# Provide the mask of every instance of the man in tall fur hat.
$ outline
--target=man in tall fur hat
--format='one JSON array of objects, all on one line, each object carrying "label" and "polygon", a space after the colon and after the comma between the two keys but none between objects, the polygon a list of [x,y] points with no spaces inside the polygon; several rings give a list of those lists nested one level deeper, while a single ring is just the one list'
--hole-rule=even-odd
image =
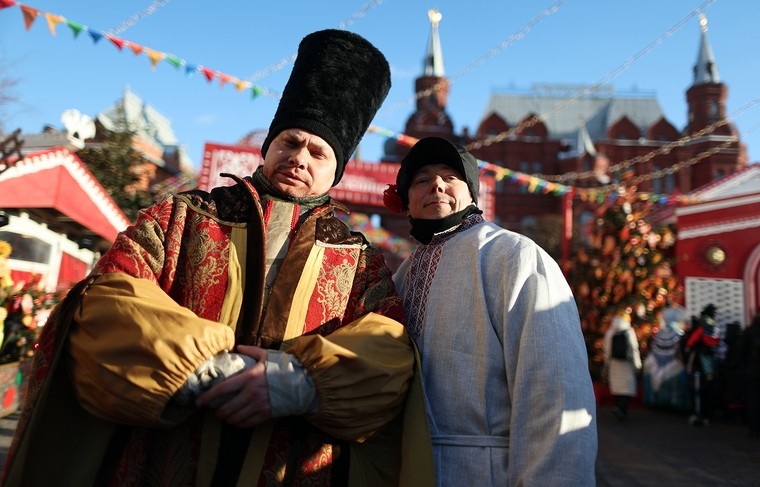
[{"label": "man in tall fur hat", "polygon": [[442,138],[430,137],[419,140],[401,162],[395,186],[386,192],[388,206],[403,211],[409,216],[412,235],[420,244],[393,275],[404,302],[409,331],[419,347],[423,382],[434,452],[436,485],[467,485],[594,486],[597,443],[594,396],[577,309],[570,290],[556,262],[531,240],[485,221],[478,206],[479,174],[477,160],[463,148]]},{"label": "man in tall fur hat", "polygon": [[344,167],[390,88],[389,65],[381,53],[360,35],[329,29],[305,36],[263,148],[264,163],[252,176],[237,180],[233,186],[168,196],[139,215],[138,222],[120,234],[87,278],[73,289],[43,330],[27,397],[5,471],[5,485],[426,485],[432,481],[432,464],[413,347],[405,331],[403,307],[381,253],[360,234],[351,232],[333,213],[346,209],[326,194],[341,179]]}]

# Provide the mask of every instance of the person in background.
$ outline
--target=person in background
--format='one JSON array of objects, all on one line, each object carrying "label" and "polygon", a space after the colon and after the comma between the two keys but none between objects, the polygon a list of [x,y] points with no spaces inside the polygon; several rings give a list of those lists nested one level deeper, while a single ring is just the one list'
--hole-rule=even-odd
[{"label": "person in background", "polygon": [[690,384],[692,401],[691,414],[688,419],[689,424],[693,426],[707,426],[712,418],[716,403],[715,392],[717,368],[716,350],[720,342],[720,333],[715,318],[717,307],[711,303],[704,307],[697,318],[693,322],[693,328],[686,340],[685,348],[686,360],[686,369]]},{"label": "person in background", "polygon": [[170,195],[142,212],[134,225],[121,232],[87,279],[76,286],[46,324],[35,359],[30,387],[6,466],[4,486],[53,485],[291,485],[295,486],[430,485],[434,475],[413,345],[405,331],[403,307],[382,255],[360,234],[351,232],[333,213],[347,210],[328,196],[328,190],[340,181],[347,162],[390,88],[390,69],[384,56],[364,38],[346,31],[326,30],[305,36],[262,149],[264,164],[250,177],[236,178],[233,186]]},{"label": "person in background", "polygon": [[[638,339],[631,325],[630,309],[624,309],[615,314],[608,329],[605,333],[602,346],[608,372],[609,387],[615,403],[613,412],[619,420],[625,421],[629,414],[628,409],[632,398],[636,397],[637,391],[637,375],[642,368],[642,364],[639,351]],[[624,337],[627,345],[625,354],[621,357],[615,357],[613,351],[613,339],[618,334]]]},{"label": "person in background", "polygon": [[396,286],[403,296],[409,331],[419,349],[429,425],[433,443],[437,485],[541,485],[594,486],[597,445],[595,399],[588,366],[588,359],[573,295],[556,262],[532,240],[484,221],[478,208],[479,174],[477,160],[466,150],[442,138],[430,137],[419,140],[402,160],[395,184],[385,191],[386,206],[409,215],[412,236],[419,244],[394,275]]},{"label": "person in background", "polygon": [[643,363],[644,381],[643,401],[648,406],[683,412],[689,412],[689,389],[681,353],[680,346],[684,332],[684,325],[687,319],[685,308],[673,303],[669,303],[659,316],[659,328],[651,339],[650,351]]}]

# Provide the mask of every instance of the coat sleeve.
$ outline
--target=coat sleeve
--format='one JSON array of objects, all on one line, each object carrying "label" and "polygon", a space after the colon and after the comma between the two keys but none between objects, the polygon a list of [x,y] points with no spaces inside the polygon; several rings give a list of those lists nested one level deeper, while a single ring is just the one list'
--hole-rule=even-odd
[{"label": "coat sleeve", "polygon": [[[228,326],[202,318],[176,302],[164,290],[176,287],[178,259],[185,234],[196,234],[186,203],[170,195],[162,201],[140,212],[136,223],[119,234],[111,247],[98,262],[92,273],[100,277],[86,290],[68,339],[72,378],[77,395],[83,407],[98,417],[116,422],[145,426],[168,426],[186,417],[191,411],[167,407],[169,400],[199,364],[216,353],[234,347],[234,333]],[[221,242],[206,252],[226,256],[230,251]]]},{"label": "coat sleeve", "polygon": [[154,427],[169,426],[185,418],[193,410],[167,406],[173,395],[204,360],[223,350],[231,350],[234,346],[234,333],[229,327],[197,316],[192,311],[177,304],[154,284],[148,280],[117,273],[100,276],[87,290],[75,318],[69,338],[72,377],[76,393],[83,407],[95,416],[120,423]]},{"label": "coat sleeve", "polygon": [[375,313],[371,313],[327,336],[309,335],[296,338],[293,344],[287,351],[296,355],[309,372],[316,385],[319,412],[306,418],[320,429],[339,438],[351,441],[364,441],[394,419],[401,412],[414,371],[414,351],[402,325],[396,321]]},{"label": "coat sleeve", "polygon": [[594,484],[597,444],[595,399],[588,366],[588,358],[576,305],[569,287],[559,267],[551,257],[527,239],[522,239],[513,248],[503,249],[506,254],[501,256],[509,264],[501,276],[493,275],[493,282],[501,283],[498,292],[504,293],[492,303],[501,302],[501,310],[493,310],[493,316],[501,316],[505,363],[512,411],[510,417],[509,485],[559,485],[570,486]]}]

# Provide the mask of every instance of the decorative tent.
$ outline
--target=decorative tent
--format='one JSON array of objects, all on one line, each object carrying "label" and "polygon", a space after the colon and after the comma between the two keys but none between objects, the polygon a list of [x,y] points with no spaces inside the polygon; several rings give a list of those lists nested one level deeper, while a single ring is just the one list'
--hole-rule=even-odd
[{"label": "decorative tent", "polygon": [[71,239],[80,242],[87,238],[94,243],[96,248],[107,247],[115,238],[118,232],[126,228],[131,223],[78,157],[64,148],[54,148],[27,155],[0,174],[0,208],[11,213],[25,211],[52,230],[66,235]]}]

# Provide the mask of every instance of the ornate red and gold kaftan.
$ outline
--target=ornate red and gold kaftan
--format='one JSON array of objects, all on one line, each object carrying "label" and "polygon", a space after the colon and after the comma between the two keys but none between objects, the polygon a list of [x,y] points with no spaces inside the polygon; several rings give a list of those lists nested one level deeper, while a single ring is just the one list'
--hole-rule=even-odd
[{"label": "ornate red and gold kaftan", "polygon": [[[269,293],[265,293],[265,243],[273,200],[263,203],[249,177],[234,186],[170,196],[141,213],[135,225],[123,231],[86,280],[77,285],[54,313],[40,340],[28,393],[5,470],[5,485],[40,485],[53,478],[56,485],[209,485],[220,468],[240,470],[239,485],[424,485],[432,480],[424,408],[415,369],[415,352],[405,332],[402,305],[381,254],[360,235],[352,232],[332,214],[341,206],[331,201],[303,217],[295,204],[288,247]],[[318,412],[309,416],[280,418],[248,430],[225,426],[210,411],[176,406],[171,399],[189,375],[207,358],[241,343],[293,353],[307,369],[317,388]]]}]

